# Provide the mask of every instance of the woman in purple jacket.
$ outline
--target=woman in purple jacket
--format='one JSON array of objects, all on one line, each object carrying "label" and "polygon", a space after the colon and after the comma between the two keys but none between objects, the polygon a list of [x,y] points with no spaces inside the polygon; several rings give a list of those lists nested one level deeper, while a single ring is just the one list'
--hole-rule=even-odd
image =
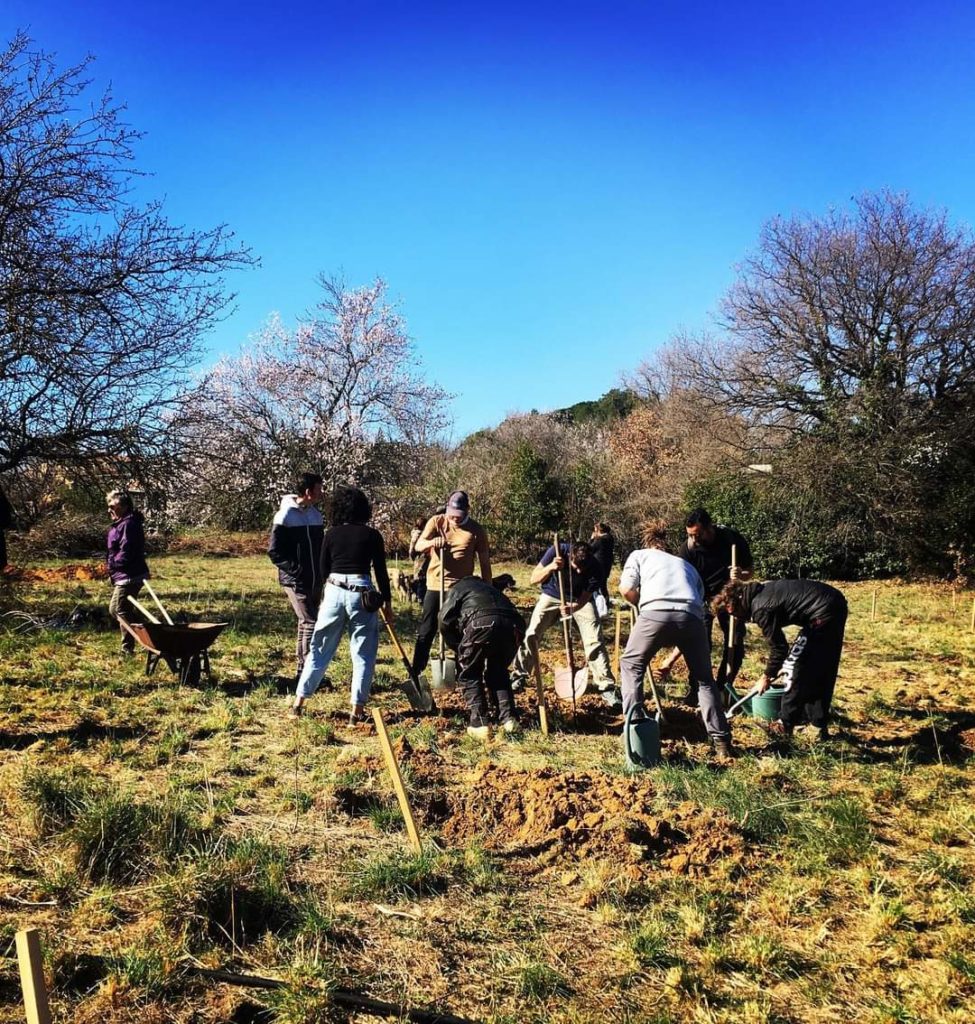
[{"label": "woman in purple jacket", "polygon": [[[106,497],[109,512],[113,521],[107,535],[107,563],[110,579],[114,587],[109,607],[110,616],[118,621],[141,621],[137,611],[127,600],[128,596],[136,597],[141,590],[144,582],[150,575],[145,556],[145,539],[142,514],[135,510],[130,496],[126,491],[112,490]],[[133,654],[135,650],[135,638],[120,624],[123,654]]]}]

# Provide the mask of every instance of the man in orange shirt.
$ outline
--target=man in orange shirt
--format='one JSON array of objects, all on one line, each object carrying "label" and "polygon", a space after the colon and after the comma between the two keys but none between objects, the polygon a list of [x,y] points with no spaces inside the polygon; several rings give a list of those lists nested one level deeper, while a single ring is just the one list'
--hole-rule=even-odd
[{"label": "man in orange shirt", "polygon": [[455,491],[449,497],[444,514],[430,517],[414,547],[416,553],[430,552],[430,561],[426,575],[427,591],[423,602],[413,659],[413,673],[418,676],[427,666],[432,645],[437,634],[440,605],[441,572],[445,590],[449,590],[459,581],[474,574],[475,556],[479,562],[481,577],[487,584],[492,581],[488,538],[485,529],[469,516],[469,496],[463,491]]}]

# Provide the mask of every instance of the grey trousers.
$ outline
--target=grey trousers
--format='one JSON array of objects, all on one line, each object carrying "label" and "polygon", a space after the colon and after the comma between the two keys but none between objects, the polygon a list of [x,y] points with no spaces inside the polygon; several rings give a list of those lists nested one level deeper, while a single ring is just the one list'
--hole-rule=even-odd
[{"label": "grey trousers", "polygon": [[643,704],[643,682],[646,671],[655,653],[663,647],[677,646],[688,666],[691,679],[697,684],[699,705],[708,734],[713,738],[730,736],[730,729],[722,706],[720,691],[715,682],[711,665],[708,639],[703,620],[686,612],[674,611],[658,611],[638,615],[620,662],[624,715],[634,704]]},{"label": "grey trousers", "polygon": [[297,675],[301,673],[310,648],[311,641],[314,631],[321,598],[321,590],[311,595],[301,594],[289,587],[284,587],[285,592],[298,620],[296,640],[296,665]]},{"label": "grey trousers", "polygon": [[[602,640],[600,625],[592,601],[573,612],[573,619],[577,626],[582,639],[590,671],[597,688],[603,690],[614,688],[615,683],[608,655]],[[515,671],[518,675],[529,676],[534,669],[534,655],[531,641],[534,637],[539,643],[544,633],[553,625],[558,625],[560,630],[561,606],[559,600],[542,593],[534,607],[524,640],[515,658]]]},{"label": "grey trousers", "polygon": [[[110,616],[117,621],[123,619],[128,622],[141,623],[143,619],[141,613],[126,599],[130,596],[136,598],[144,585],[142,579],[131,582],[114,584],[109,606]],[[122,651],[134,652],[136,644],[135,638],[120,625]]]}]

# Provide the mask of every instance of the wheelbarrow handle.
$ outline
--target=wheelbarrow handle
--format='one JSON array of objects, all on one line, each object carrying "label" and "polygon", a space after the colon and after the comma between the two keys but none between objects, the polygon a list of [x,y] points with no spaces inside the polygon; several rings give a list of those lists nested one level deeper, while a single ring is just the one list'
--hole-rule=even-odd
[{"label": "wheelbarrow handle", "polygon": [[154,590],[147,580],[143,582],[146,590],[152,598],[164,618],[169,625],[174,625],[173,621],[161,602]]},{"label": "wheelbarrow handle", "polygon": [[141,604],[135,597],[128,595],[127,599],[132,605],[138,609],[143,616],[150,622],[154,624],[160,624],[160,620],[151,614],[146,607]]}]

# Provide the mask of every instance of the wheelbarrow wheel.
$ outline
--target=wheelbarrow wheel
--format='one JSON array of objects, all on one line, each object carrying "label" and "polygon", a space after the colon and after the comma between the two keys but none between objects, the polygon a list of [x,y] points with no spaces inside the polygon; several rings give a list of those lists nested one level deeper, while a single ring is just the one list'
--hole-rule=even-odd
[{"label": "wheelbarrow wheel", "polygon": [[201,661],[199,653],[182,660],[180,666],[180,684],[184,686],[193,687],[199,686],[201,677]]}]

